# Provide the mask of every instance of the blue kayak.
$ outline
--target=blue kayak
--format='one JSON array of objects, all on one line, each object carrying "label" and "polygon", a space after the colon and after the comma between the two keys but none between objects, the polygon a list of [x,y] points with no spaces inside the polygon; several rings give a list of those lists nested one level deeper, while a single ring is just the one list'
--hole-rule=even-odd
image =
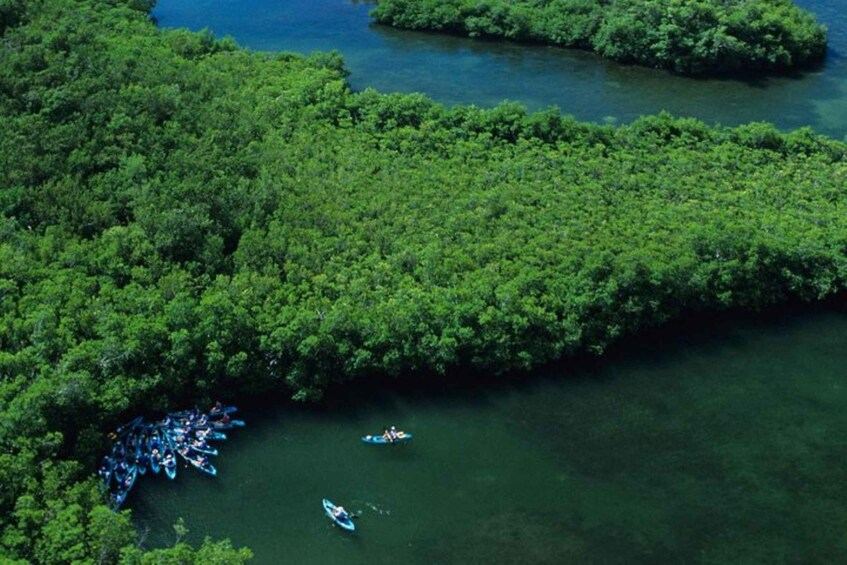
[{"label": "blue kayak", "polygon": [[203,463],[194,459],[188,459],[188,462],[196,468],[203,472],[212,476],[216,476],[217,472],[215,467],[211,463],[207,461]]},{"label": "blue kayak", "polygon": [[198,427],[174,427],[170,429],[171,432],[188,436],[193,434],[195,438],[207,441],[212,440],[226,440],[227,438],[226,434],[222,432],[216,431],[211,427],[211,423],[206,425]]},{"label": "blue kayak", "polygon": [[213,418],[222,416],[226,414],[231,414],[237,411],[237,407],[233,406],[226,406],[218,410],[212,408],[209,412],[209,417]]},{"label": "blue kayak", "polygon": [[213,440],[226,440],[227,438],[226,433],[210,430],[207,434],[206,438]]},{"label": "blue kayak", "polygon": [[113,459],[107,456],[104,460],[98,472],[99,475],[103,480],[106,486],[108,486],[113,472],[115,468],[115,464]]},{"label": "blue kayak", "polygon": [[193,444],[190,444],[189,446],[191,450],[204,454],[214,456],[219,454],[218,450],[209,446],[207,444],[201,447]]},{"label": "blue kayak", "polygon": [[129,422],[117,428],[116,433],[118,436],[122,436],[129,431],[131,431],[142,424],[144,418],[140,416],[135,418]]},{"label": "blue kayak", "polygon": [[132,489],[138,475],[137,465],[133,464],[130,465],[124,464],[123,468],[116,469],[112,476],[116,484],[116,488],[120,491],[128,491]]},{"label": "blue kayak", "polygon": [[400,432],[394,440],[387,439],[381,435],[375,436],[368,435],[361,438],[363,442],[371,444],[395,444],[404,443],[412,439],[412,434]]},{"label": "blue kayak", "polygon": [[[160,464],[164,469],[169,479],[175,479],[177,470],[177,465],[176,454],[173,448],[173,444],[169,437],[165,434],[167,443],[164,448],[162,454],[162,459]],[[170,455],[170,458],[167,456]]]},{"label": "blue kayak", "polygon": [[151,453],[149,457],[149,462],[151,471],[155,474],[159,474],[161,467],[161,450],[160,452],[155,454]]},{"label": "blue kayak", "polygon": [[151,460],[149,455],[146,453],[142,453],[140,457],[137,460],[136,464],[137,470],[140,475],[145,475]]},{"label": "blue kayak", "polygon": [[128,457],[137,460],[141,455],[142,450],[141,439],[138,435],[130,431],[126,436],[123,443]]},{"label": "blue kayak", "polygon": [[157,431],[153,431],[148,438],[146,449],[149,453],[150,467],[153,472],[157,474],[160,472],[161,464],[163,453],[163,448],[161,439]]},{"label": "blue kayak", "polygon": [[166,475],[171,480],[175,479],[177,471],[177,464],[175,458],[171,458],[171,459],[163,461],[162,466],[164,466]]},{"label": "blue kayak", "polygon": [[232,420],[228,422],[219,421],[215,421],[211,422],[212,427],[216,430],[224,430],[231,429],[237,427],[245,427],[245,422],[241,420]]},{"label": "blue kayak", "polygon": [[355,526],[348,513],[342,517],[337,516],[332,512],[338,507],[327,499],[323,499],[322,503],[325,511],[330,518],[338,525],[344,529],[350,531],[355,531]]},{"label": "blue kayak", "polygon": [[114,510],[118,510],[123,503],[126,499],[128,491],[124,490],[125,491],[120,491],[116,493],[112,493],[110,496],[111,505]]}]

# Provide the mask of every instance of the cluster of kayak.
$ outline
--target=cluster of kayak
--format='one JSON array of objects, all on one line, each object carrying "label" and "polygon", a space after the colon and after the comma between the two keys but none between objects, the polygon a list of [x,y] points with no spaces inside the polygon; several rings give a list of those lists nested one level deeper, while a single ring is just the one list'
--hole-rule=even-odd
[{"label": "cluster of kayak", "polygon": [[[356,515],[349,512],[339,505],[336,505],[328,499],[322,499],[322,505],[327,515],[332,519],[335,524],[348,531],[355,531],[355,525],[352,520]],[[380,445],[399,444],[404,443],[412,439],[412,434],[397,430],[393,425],[389,428],[385,428],[382,435],[370,435],[364,436],[360,439],[366,443]]]},{"label": "cluster of kayak", "polygon": [[111,451],[104,459],[99,472],[109,493],[111,505],[115,510],[121,506],[135,483],[138,476],[146,474],[148,469],[157,475],[163,469],[168,478],[175,479],[177,471],[177,456],[199,470],[213,476],[218,473],[208,458],[218,454],[218,450],[210,445],[210,441],[227,439],[224,430],[245,426],[244,422],[230,417],[238,408],[217,403],[207,414],[197,409],[170,413],[161,421],[146,423],[141,416],[115,431],[115,442]]}]

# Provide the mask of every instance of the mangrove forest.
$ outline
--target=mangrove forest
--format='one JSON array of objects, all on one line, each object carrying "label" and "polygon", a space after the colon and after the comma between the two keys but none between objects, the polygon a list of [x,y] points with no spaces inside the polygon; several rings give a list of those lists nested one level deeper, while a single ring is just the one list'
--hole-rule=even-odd
[{"label": "mangrove forest", "polygon": [[809,65],[822,59],[826,50],[826,29],[817,22],[814,15],[795,6],[791,0],[733,0],[718,2],[695,0],[461,0],[380,0],[373,12],[374,18],[380,23],[406,29],[430,30],[479,37],[504,38],[518,41],[543,43],[590,50],[615,61],[666,69],[685,74],[739,74],[753,72],[777,72]]},{"label": "mangrove forest", "polygon": [[[151,550],[140,547],[128,512],[111,511],[94,475],[111,429],[139,413],[159,413],[220,398],[235,399],[280,393],[300,401],[318,400],[332,384],[372,376],[446,378],[458,367],[511,377],[546,362],[582,353],[598,354],[621,337],[695,311],[761,307],[791,299],[818,300],[843,290],[847,281],[846,144],[802,129],[784,134],[765,122],[726,129],[661,113],[618,127],[578,122],[554,108],[532,114],[513,102],[490,109],[439,106],[422,95],[351,91],[341,54],[254,53],[206,32],[159,29],[150,18],[151,0],[0,0],[0,560],[15,563],[238,563],[251,555],[223,540]],[[746,66],[773,68],[795,65],[820,54],[824,33],[812,18],[785,2],[676,2],[661,14],[702,28],[657,27],[632,10],[631,3],[557,2],[566,28],[532,23],[534,2],[522,2],[525,26],[515,31],[512,12],[473,1],[470,11],[438,12],[441,4],[382,0],[377,17],[399,25],[454,29],[476,18],[467,31],[518,38],[544,33],[564,44],[590,44],[609,57],[689,71],[726,68],[744,54]],[[693,41],[684,51],[640,34],[642,25]],[[724,30],[720,39],[702,36],[705,27]],[[412,16],[396,9],[426,5]],[[654,13],[659,2],[638,2]],[[762,21],[761,34],[744,35]]]}]

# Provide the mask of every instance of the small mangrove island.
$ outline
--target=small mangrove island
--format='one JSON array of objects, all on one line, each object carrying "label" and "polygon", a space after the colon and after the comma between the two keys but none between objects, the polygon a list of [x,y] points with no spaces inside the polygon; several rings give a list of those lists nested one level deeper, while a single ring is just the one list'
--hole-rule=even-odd
[{"label": "small mangrove island", "polygon": [[[791,298],[814,301],[843,290],[847,283],[846,144],[803,130],[785,133],[763,122],[728,129],[661,114],[619,127],[575,122],[555,109],[530,114],[520,105],[445,108],[422,96],[350,91],[339,54],[256,54],[209,33],[158,29],[149,16],[150,0],[11,0],[0,5],[0,561],[19,563],[78,563],[241,562],[250,555],[224,541],[151,550],[140,548],[128,511],[113,512],[95,474],[113,429],[137,414],[164,413],[220,397],[236,399],[278,393],[300,400],[317,400],[331,384],[376,375],[444,375],[460,366],[499,375],[584,351],[599,353],[613,340],[697,309],[758,308]],[[811,56],[824,36],[810,18],[782,1],[726,4],[773,15],[775,22],[796,22],[798,52]],[[751,60],[782,65],[803,59],[791,47],[751,48]],[[378,9],[385,18],[398,3],[386,1]],[[737,25],[748,30],[758,18]]]},{"label": "small mangrove island", "polygon": [[825,27],[817,23],[814,15],[794,5],[791,0],[730,0],[719,2],[688,0],[380,0],[372,14],[378,23],[406,29],[429,30],[476,37],[504,38],[517,41],[542,43],[590,50],[615,61],[665,69],[684,74],[736,74],[744,72],[778,72],[811,64],[824,58],[827,43]]}]

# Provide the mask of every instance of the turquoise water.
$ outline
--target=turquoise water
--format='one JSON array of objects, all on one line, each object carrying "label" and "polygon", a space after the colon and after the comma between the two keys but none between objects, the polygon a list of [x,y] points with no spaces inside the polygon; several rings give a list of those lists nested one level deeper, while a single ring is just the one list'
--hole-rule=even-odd
[{"label": "turquoise water", "polygon": [[[847,307],[814,313],[776,313],[758,318],[713,318],[667,328],[617,347],[606,358],[575,367],[564,364],[509,383],[469,385],[458,374],[441,384],[386,390],[339,390],[322,406],[245,411],[248,426],[221,444],[216,479],[182,469],[176,481],[142,479],[129,501],[139,528],[149,529],[148,545],[172,544],[172,524],[182,516],[195,542],[208,535],[251,546],[259,563],[551,563],[834,563],[847,561],[847,435]],[[362,444],[358,436],[381,430],[386,423],[395,423],[416,435],[407,446],[379,447]],[[320,506],[323,496],[361,514],[353,536],[333,527]]]},{"label": "turquoise water", "polygon": [[428,33],[408,32],[371,24],[368,14],[371,4],[341,0],[160,0],[154,14],[162,26],[212,29],[218,35],[230,34],[243,45],[258,50],[309,52],[337,49],[342,52],[352,73],[350,83],[356,89],[372,87],[385,92],[421,92],[447,104],[464,103],[492,106],[504,99],[520,101],[532,109],[554,105],[582,120],[621,123],[663,110],[729,126],[759,120],[771,121],[786,129],[805,126],[842,139],[847,133],[847,11],[842,0],[802,0],[797,3],[815,12],[829,28],[830,50],[824,67],[792,77],[758,79],[747,81],[690,79],[640,67],[619,65],[585,52],[549,47],[474,40]]}]

